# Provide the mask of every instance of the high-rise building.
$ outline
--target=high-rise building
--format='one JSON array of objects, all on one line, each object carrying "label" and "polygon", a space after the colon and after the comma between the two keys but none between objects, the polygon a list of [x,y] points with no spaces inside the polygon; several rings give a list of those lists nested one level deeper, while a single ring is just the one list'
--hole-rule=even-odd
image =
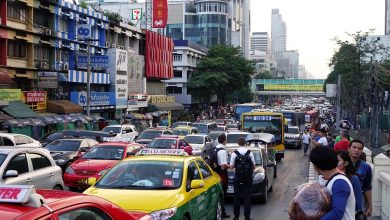
[{"label": "high-rise building", "polygon": [[385,0],[385,35],[390,35],[390,0]]},{"label": "high-rise building", "polygon": [[286,51],[287,28],[285,23],[282,18],[282,14],[279,14],[279,9],[272,9],[271,22],[271,29],[272,47],[272,51],[275,57],[278,58],[283,57],[283,52]]},{"label": "high-rise building", "polygon": [[251,0],[233,0],[229,2],[229,12],[230,16],[229,21],[231,24],[231,46],[238,46],[242,48],[242,52],[245,58],[249,58],[250,42],[250,31],[251,33],[250,27],[251,23],[250,16],[250,10]]},{"label": "high-rise building", "polygon": [[271,53],[272,46],[271,39],[268,33],[266,32],[253,32],[250,39],[250,50],[255,51],[253,50],[264,51]]},{"label": "high-rise building", "polygon": [[253,32],[250,39],[251,45],[250,49],[251,51],[250,55],[250,59],[254,61],[256,69],[265,69],[270,70],[271,67],[275,66],[275,61],[272,54],[271,49],[271,39],[268,33],[266,32]]}]

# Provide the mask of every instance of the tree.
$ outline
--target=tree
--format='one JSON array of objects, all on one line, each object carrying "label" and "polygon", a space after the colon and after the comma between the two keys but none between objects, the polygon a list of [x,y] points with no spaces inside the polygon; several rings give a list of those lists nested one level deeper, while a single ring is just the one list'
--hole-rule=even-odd
[{"label": "tree", "polygon": [[249,86],[254,70],[252,63],[241,56],[240,48],[222,45],[218,45],[210,48],[207,55],[204,57],[198,65],[196,70],[189,82],[189,87],[193,96],[199,100],[209,103],[214,95],[216,95],[219,103],[224,104],[226,103],[228,97],[232,97],[234,92],[245,88],[249,88]]},{"label": "tree", "polygon": [[82,1],[79,3],[79,7],[86,9],[88,9],[88,3],[85,2],[87,1]]},{"label": "tree", "polygon": [[104,15],[108,17],[108,20],[115,23],[116,24],[120,24],[118,23],[123,22],[123,19],[119,13],[110,11],[109,10],[105,10],[104,13]]},{"label": "tree", "polygon": [[253,77],[256,79],[271,79],[273,78],[271,72],[267,70],[261,70],[259,71],[258,71],[256,75]]}]

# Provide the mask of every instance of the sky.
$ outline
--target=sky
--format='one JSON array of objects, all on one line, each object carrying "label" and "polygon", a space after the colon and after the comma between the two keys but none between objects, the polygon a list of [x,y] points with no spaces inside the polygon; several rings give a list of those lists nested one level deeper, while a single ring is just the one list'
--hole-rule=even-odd
[{"label": "sky", "polygon": [[348,39],[347,33],[355,33],[359,31],[365,32],[375,28],[374,34],[379,35],[384,35],[385,5],[385,0],[285,0],[251,0],[251,32],[266,31],[271,37],[271,10],[277,7],[287,27],[287,50],[298,50],[300,55],[300,64],[305,65],[306,69],[312,74],[313,78],[320,79],[325,79],[330,72],[328,63],[338,45],[332,40],[335,36],[342,39]]}]

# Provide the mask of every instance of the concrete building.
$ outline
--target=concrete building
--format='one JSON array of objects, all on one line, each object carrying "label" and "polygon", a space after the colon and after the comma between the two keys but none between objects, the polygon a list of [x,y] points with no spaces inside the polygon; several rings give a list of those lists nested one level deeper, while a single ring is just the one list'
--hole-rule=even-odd
[{"label": "concrete building", "polygon": [[286,51],[287,29],[286,25],[282,18],[282,16],[279,12],[279,9],[272,9],[271,22],[271,30],[272,48],[272,52],[275,58],[279,58],[284,56],[283,55],[284,51]]},{"label": "concrete building", "polygon": [[231,27],[231,46],[238,46],[242,48],[242,52],[245,58],[249,59],[250,49],[250,31],[251,33],[250,27],[251,23],[250,16],[250,10],[251,0],[233,0],[229,2],[229,8]]},{"label": "concrete building", "polygon": [[276,65],[276,62],[273,57],[271,50],[272,46],[271,39],[268,34],[267,32],[253,32],[251,36],[251,46],[250,59],[254,61],[256,69],[264,69],[269,70]]},{"label": "concrete building", "polygon": [[390,35],[390,0],[385,0],[385,35]]},{"label": "concrete building", "polygon": [[[298,77],[299,67],[299,55],[298,51],[294,50],[288,50],[290,51],[285,51],[283,57],[284,59],[288,59],[290,67],[288,68],[289,70],[289,72],[286,72],[288,78],[300,78]],[[279,70],[279,65],[278,68]]]},{"label": "concrete building", "polygon": [[183,104],[188,107],[192,104],[194,104],[197,102],[192,97],[187,85],[192,75],[195,71],[196,67],[205,55],[206,57],[207,49],[201,46],[190,41],[184,40],[175,40],[174,43],[175,45],[173,55],[174,76],[172,79],[164,81],[166,87],[167,95],[175,96],[176,102]]},{"label": "concrete building", "polygon": [[305,65],[299,65],[298,70],[298,78],[303,79],[309,79],[307,78],[307,74],[306,70]]},{"label": "concrete building", "polygon": [[[386,48],[390,48],[390,35],[369,35],[371,36],[367,36],[366,41],[367,42],[371,43],[375,42],[379,45],[380,45]],[[377,54],[373,59],[379,62],[381,62],[387,59],[387,61],[390,57],[383,54]],[[370,62],[370,58],[366,58],[366,62]]]}]

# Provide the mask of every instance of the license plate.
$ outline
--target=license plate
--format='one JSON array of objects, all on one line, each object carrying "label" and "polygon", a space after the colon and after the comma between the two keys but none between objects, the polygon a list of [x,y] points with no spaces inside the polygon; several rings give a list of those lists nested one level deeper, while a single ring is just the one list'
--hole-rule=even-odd
[{"label": "license plate", "polygon": [[88,179],[84,178],[80,178],[82,179],[78,179],[78,183],[83,184],[87,184]]},{"label": "license plate", "polygon": [[228,185],[227,193],[234,193],[234,187],[232,185]]}]

